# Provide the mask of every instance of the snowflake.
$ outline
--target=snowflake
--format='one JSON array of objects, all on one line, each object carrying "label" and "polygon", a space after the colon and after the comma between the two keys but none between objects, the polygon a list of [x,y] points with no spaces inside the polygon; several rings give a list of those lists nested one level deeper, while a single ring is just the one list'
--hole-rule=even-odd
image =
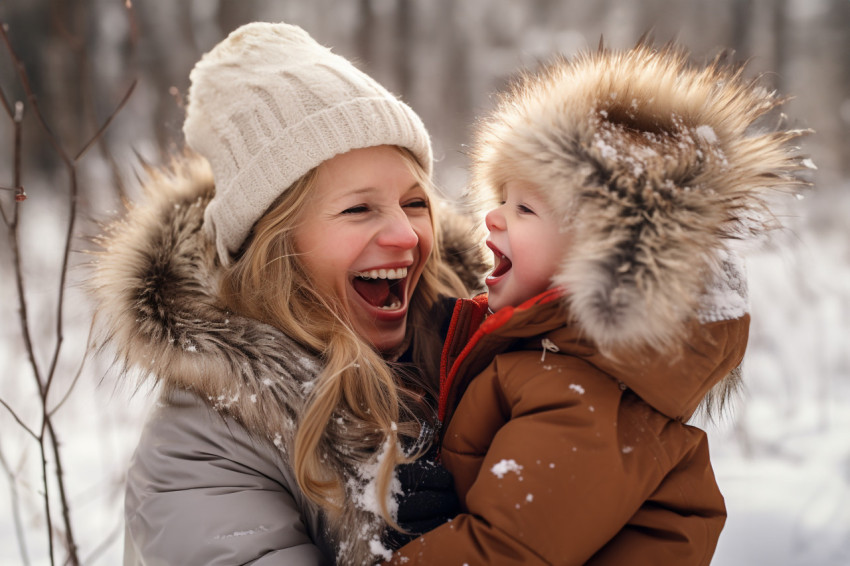
[{"label": "snowflake", "polygon": [[502,479],[507,473],[512,472],[519,474],[523,467],[514,460],[512,459],[503,459],[492,467],[490,471],[500,479]]}]

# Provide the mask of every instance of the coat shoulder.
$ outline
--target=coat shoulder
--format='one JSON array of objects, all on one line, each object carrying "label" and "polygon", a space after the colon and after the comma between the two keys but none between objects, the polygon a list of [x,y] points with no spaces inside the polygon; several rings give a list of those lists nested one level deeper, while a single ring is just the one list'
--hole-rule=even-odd
[{"label": "coat shoulder", "polygon": [[332,549],[322,549],[321,525],[317,510],[305,502],[285,461],[273,446],[259,442],[238,423],[213,409],[193,393],[181,391],[171,393],[154,409],[146,423],[128,472],[125,499],[128,511],[125,551],[145,562],[166,556],[170,563],[214,563],[220,555],[238,555],[240,563],[258,559],[262,548],[272,548],[304,564],[329,564]]}]

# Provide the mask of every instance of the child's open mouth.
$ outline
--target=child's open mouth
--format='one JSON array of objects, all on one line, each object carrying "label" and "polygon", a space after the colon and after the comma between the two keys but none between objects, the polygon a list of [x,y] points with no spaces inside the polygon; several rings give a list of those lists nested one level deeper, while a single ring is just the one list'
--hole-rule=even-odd
[{"label": "child's open mouth", "polygon": [[498,278],[506,273],[511,269],[512,265],[510,259],[503,255],[497,252],[496,257],[498,264],[493,271],[489,277]]},{"label": "child's open mouth", "polygon": [[400,309],[404,306],[405,286],[408,268],[398,268],[396,269],[377,269],[356,273],[352,283],[354,289],[367,303],[379,309],[389,311]]},{"label": "child's open mouth", "polygon": [[497,263],[493,271],[486,279],[485,283],[489,285],[494,284],[512,268],[512,261],[500,251],[493,243],[488,241],[486,244],[494,253],[494,258]]}]

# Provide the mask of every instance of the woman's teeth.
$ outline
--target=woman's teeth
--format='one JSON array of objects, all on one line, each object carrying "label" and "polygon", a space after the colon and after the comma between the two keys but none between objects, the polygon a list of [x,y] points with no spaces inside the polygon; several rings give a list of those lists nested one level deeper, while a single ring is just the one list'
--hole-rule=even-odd
[{"label": "woman's teeth", "polygon": [[356,276],[365,279],[402,279],[407,276],[408,268],[398,268],[396,269],[376,269],[356,273]]},{"label": "woman's teeth", "polygon": [[356,292],[372,306],[381,310],[394,311],[403,307],[402,295],[405,287],[404,282],[408,275],[408,267],[387,269],[373,269],[360,272],[356,272],[352,284]]}]

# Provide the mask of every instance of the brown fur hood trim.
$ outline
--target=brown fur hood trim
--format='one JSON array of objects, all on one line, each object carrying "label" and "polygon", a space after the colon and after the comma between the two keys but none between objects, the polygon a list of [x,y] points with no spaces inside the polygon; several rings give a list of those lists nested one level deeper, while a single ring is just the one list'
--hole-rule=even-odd
[{"label": "brown fur hood trim", "polygon": [[[214,247],[201,228],[205,208],[215,192],[209,164],[201,157],[186,155],[176,159],[168,170],[151,169],[145,170],[144,200],[129,207],[124,217],[107,226],[95,241],[101,250],[94,252],[88,286],[96,304],[97,349],[113,352],[126,380],[131,371],[161,384],[165,390],[182,389],[193,391],[217,410],[238,420],[252,435],[286,458],[293,448],[296,428],[315,378],[321,371],[321,361],[275,328],[224,310],[217,299],[221,270]],[[342,516],[330,522],[330,536],[339,550],[338,563],[371,564],[377,560],[368,545],[379,537],[385,526],[382,519],[358,503],[370,478],[365,476],[380,446],[370,448],[342,413],[334,418],[321,447],[330,468],[340,470],[347,479]],[[443,235],[453,249],[466,253],[459,262],[471,262],[469,282],[483,272],[473,247],[455,239],[466,237],[466,228],[451,222],[456,234]]]},{"label": "brown fur hood trim", "polygon": [[759,235],[776,226],[767,204],[768,194],[778,189],[798,190],[807,184],[796,175],[807,166],[790,142],[805,132],[797,130],[755,131],[753,123],[782,102],[776,94],[743,77],[743,68],[717,60],[703,68],[689,64],[687,53],[673,44],[657,51],[643,41],[630,50],[619,51],[602,48],[567,59],[560,58],[537,73],[524,75],[501,98],[497,109],[480,124],[473,152],[473,189],[480,195],[496,195],[507,180],[524,179],[541,186],[552,208],[573,233],[573,240],[555,281],[568,289],[569,310],[589,337],[605,350],[647,346],[663,350],[681,337],[683,323],[696,315],[704,285],[722,269],[728,240]]}]

